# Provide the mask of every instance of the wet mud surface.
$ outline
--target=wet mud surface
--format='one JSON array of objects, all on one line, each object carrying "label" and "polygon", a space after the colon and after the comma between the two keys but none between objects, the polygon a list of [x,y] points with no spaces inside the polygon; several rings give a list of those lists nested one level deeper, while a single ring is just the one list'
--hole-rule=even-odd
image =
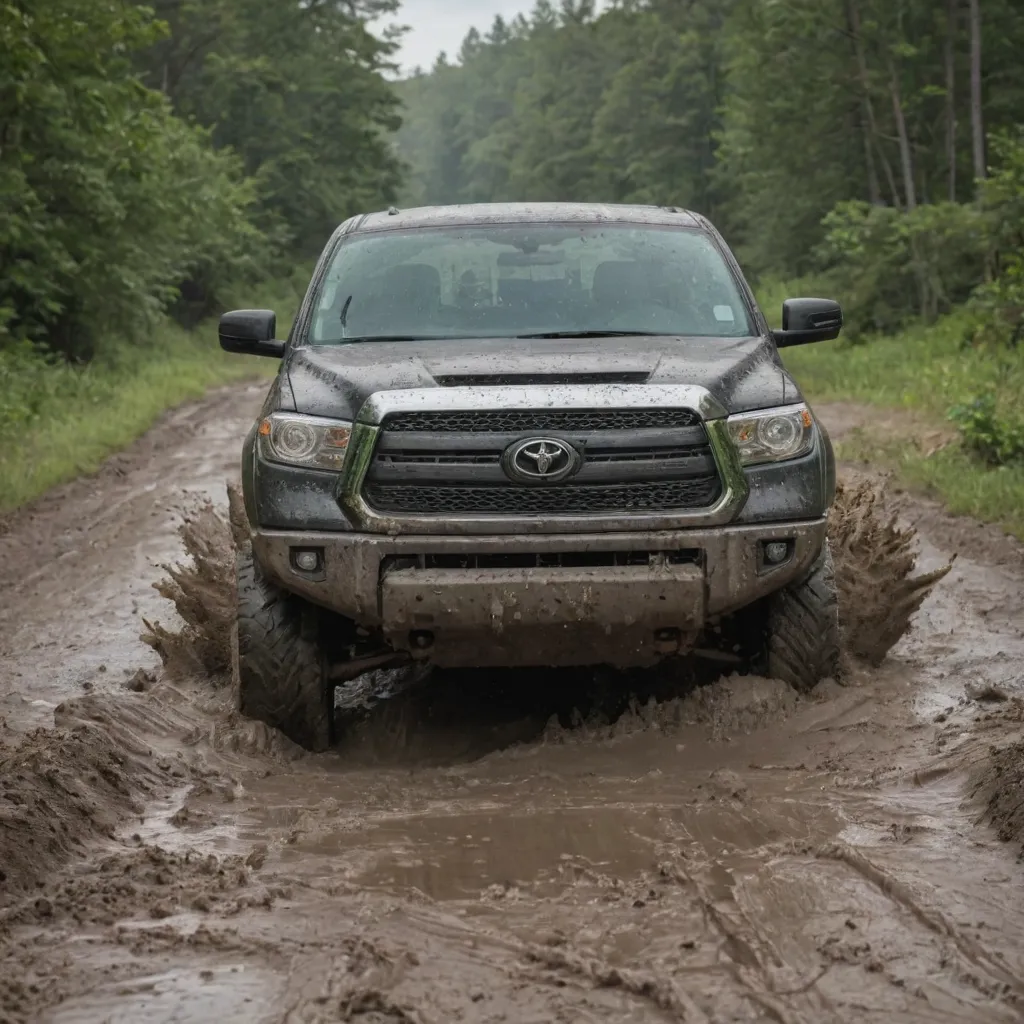
[{"label": "wet mud surface", "polygon": [[[172,415],[95,478],[69,485],[0,525],[0,1021],[575,1022],[617,1021],[979,1022],[1024,1020],[1024,560],[1020,546],[992,531],[885,488],[901,520],[883,539],[899,555],[901,529],[916,524],[917,574],[953,567],[922,600],[911,629],[877,666],[852,657],[842,686],[828,682],[803,698],[776,681],[732,676],[696,689],[646,677],[625,680],[586,673],[452,673],[412,686],[383,705],[333,752],[312,756],[234,713],[214,625],[165,670],[156,650],[180,629],[172,602],[152,587],[183,554],[179,508],[206,496],[223,508],[241,437],[261,398],[261,388],[228,390]],[[872,577],[870,563],[850,586],[863,634],[885,627],[884,600],[913,606],[917,591]],[[855,409],[841,407],[833,433],[850,428]]]}]

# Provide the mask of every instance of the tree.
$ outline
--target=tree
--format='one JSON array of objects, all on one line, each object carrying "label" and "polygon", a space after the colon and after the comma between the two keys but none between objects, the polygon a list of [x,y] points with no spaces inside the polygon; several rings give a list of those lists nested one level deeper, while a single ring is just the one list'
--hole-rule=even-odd
[{"label": "tree", "polygon": [[202,268],[237,269],[254,246],[254,233],[246,217],[253,194],[232,154],[213,152],[206,133],[174,117],[165,98],[139,85],[129,59],[132,50],[151,44],[161,30],[146,10],[122,4],[96,4],[89,0],[52,0],[45,4],[6,3],[0,9],[0,206],[0,345],[13,338],[44,342],[66,355],[87,359],[105,332],[138,327],[174,297],[179,281]]},{"label": "tree", "polygon": [[169,33],[138,58],[146,82],[168,94],[178,114],[211,129],[214,145],[235,151],[258,186],[257,218],[262,228],[288,243],[289,250],[306,256],[318,250],[335,225],[353,213],[393,202],[402,172],[389,138],[399,125],[398,100],[383,74],[393,68],[394,39],[372,35],[367,23],[397,9],[397,0],[314,0],[301,5],[285,0],[158,0],[157,13],[167,22]]},{"label": "tree", "polygon": [[957,194],[957,125],[956,102],[956,62],[955,58],[958,29],[959,0],[947,0],[947,28],[944,52],[945,80],[946,156],[948,167],[948,198],[950,202],[956,202]]},{"label": "tree", "polygon": [[980,0],[969,0],[971,66],[970,75],[971,103],[972,149],[974,173],[975,179],[980,180],[986,177],[984,121],[982,102],[982,42]]}]

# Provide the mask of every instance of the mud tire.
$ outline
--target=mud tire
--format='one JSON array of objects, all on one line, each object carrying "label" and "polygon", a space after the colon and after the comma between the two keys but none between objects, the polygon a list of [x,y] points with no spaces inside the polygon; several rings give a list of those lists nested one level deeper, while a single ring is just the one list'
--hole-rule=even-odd
[{"label": "mud tire", "polygon": [[250,553],[239,553],[236,559],[238,590],[237,619],[237,668],[239,707],[242,714],[278,729],[297,744],[311,751],[322,751],[330,746],[332,739],[332,687],[326,686],[318,608],[279,588],[265,578]]},{"label": "mud tire", "polygon": [[808,691],[825,678],[838,678],[840,659],[840,634],[837,590],[834,566],[827,540],[819,557],[806,577],[775,593],[768,599],[766,647],[768,676],[787,682],[800,692]]}]

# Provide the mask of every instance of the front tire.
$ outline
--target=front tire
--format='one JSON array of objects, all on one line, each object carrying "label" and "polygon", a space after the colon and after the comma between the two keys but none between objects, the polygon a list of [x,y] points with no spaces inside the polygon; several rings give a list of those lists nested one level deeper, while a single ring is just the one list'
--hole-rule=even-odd
[{"label": "front tire", "polygon": [[834,566],[827,540],[818,559],[804,578],[788,585],[768,598],[767,617],[767,667],[769,676],[785,681],[801,692],[807,692],[825,678],[838,678],[841,648],[837,590]]},{"label": "front tire", "polygon": [[325,662],[320,641],[320,613],[316,607],[274,585],[263,576],[251,553],[240,553],[236,560],[238,588],[237,621],[237,665],[240,709],[243,714],[278,729],[299,745],[311,751],[325,751],[332,743],[333,688],[326,683]]}]

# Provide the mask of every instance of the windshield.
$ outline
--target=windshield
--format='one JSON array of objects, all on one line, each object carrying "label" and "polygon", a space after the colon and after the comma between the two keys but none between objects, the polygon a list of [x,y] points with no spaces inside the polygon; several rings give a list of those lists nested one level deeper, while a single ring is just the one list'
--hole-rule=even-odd
[{"label": "windshield", "polygon": [[740,290],[725,260],[707,234],[691,229],[629,225],[574,226],[506,224],[355,234],[339,246],[319,293],[309,340],[314,344],[334,344],[354,341],[631,334],[743,337],[753,333]]}]

